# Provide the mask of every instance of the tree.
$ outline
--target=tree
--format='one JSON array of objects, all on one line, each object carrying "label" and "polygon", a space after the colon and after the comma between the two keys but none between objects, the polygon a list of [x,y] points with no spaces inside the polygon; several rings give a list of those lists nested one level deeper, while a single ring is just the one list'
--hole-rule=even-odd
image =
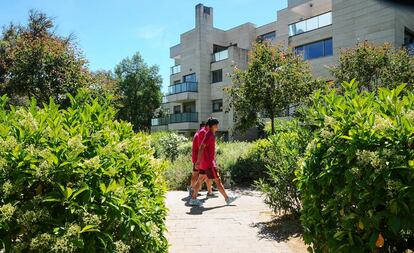
[{"label": "tree", "polygon": [[360,87],[371,90],[375,90],[380,87],[395,88],[402,83],[408,83],[407,89],[413,89],[414,81],[414,57],[410,55],[406,49],[396,49],[391,45],[387,43],[380,45],[376,45],[367,41],[356,43],[356,47],[342,50],[339,57],[339,61],[337,65],[330,68],[331,73],[335,77],[338,88],[343,81],[350,81],[354,78],[361,83]]},{"label": "tree", "polygon": [[150,127],[151,118],[153,118],[156,109],[160,107],[162,99],[161,87],[162,83],[162,79],[160,75],[158,66],[148,66],[144,61],[139,53],[135,53],[131,58],[127,58],[121,61],[115,68],[115,74],[117,79],[120,98],[119,118],[131,122],[134,126],[134,130],[148,130]]},{"label": "tree", "polygon": [[274,134],[274,120],[278,115],[283,115],[287,108],[291,106],[298,105],[302,102],[319,86],[312,76],[309,63],[303,61],[302,57],[298,55],[291,49],[285,48],[281,45],[272,46],[268,41],[257,41],[253,45],[249,58],[248,66],[246,70],[241,70],[236,67],[232,76],[234,86],[228,89],[230,97],[230,108],[235,108],[236,128],[240,130],[246,130],[252,127],[259,122],[260,118],[271,118],[271,133]]},{"label": "tree", "polygon": [[78,88],[85,86],[90,80],[90,76],[86,66],[87,61],[83,57],[72,41],[72,37],[61,37],[56,35],[52,30],[54,26],[52,19],[48,17],[43,13],[34,11],[30,11],[27,27],[11,25],[4,29],[3,33],[0,39],[0,92],[9,94],[10,97],[17,98],[14,102],[19,104],[25,103],[33,97],[39,102],[48,103],[50,96],[59,104],[64,104],[68,102],[66,93],[75,94]]}]

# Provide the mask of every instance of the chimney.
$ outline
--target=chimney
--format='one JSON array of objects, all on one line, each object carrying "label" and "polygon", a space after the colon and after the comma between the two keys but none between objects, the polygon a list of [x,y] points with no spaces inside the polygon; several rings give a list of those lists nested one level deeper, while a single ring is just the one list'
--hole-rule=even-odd
[{"label": "chimney", "polygon": [[204,26],[209,27],[213,27],[213,9],[214,8],[205,6],[202,4],[198,4],[195,8],[196,16],[195,14],[196,22],[196,27]]}]

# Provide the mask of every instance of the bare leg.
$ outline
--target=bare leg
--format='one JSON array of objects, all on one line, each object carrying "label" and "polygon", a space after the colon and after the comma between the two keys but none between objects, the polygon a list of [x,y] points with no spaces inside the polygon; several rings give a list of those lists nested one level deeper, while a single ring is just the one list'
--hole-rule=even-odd
[{"label": "bare leg", "polygon": [[199,172],[197,172],[193,171],[192,174],[191,182],[191,186],[194,190],[195,186],[195,185],[199,177]]},{"label": "bare leg", "polygon": [[228,196],[225,190],[220,178],[218,178],[214,179],[214,180],[217,186],[218,190],[223,196],[225,199],[226,201],[228,198]]},{"label": "bare leg", "polygon": [[192,199],[196,199],[198,195],[199,189],[200,191],[201,186],[206,179],[207,181],[207,176],[205,175],[200,175],[196,184],[195,183],[195,187],[193,189],[194,191],[193,192]]},{"label": "bare leg", "polygon": [[212,191],[212,180],[210,179],[209,178],[206,182],[208,193],[210,193],[211,195]]}]

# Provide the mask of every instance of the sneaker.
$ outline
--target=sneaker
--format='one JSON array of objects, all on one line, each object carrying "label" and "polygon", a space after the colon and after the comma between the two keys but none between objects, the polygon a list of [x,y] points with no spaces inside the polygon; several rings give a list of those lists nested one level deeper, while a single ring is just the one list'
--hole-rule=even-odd
[{"label": "sneaker", "polygon": [[203,204],[200,200],[196,199],[190,199],[189,204],[191,206],[197,206],[199,207],[203,205]]},{"label": "sneaker", "polygon": [[207,193],[206,197],[207,195],[207,198],[215,198],[216,197],[216,193],[215,195],[212,191],[211,193]]},{"label": "sneaker", "polygon": [[237,196],[231,196],[227,198],[226,203],[228,205],[229,205],[237,199],[240,197]]}]

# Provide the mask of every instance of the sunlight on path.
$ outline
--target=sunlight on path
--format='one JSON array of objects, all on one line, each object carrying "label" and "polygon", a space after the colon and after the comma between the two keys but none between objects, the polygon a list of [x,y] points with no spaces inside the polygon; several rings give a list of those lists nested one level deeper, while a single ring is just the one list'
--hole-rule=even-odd
[{"label": "sunlight on path", "polygon": [[[271,220],[271,211],[263,202],[257,192],[245,191],[236,193],[243,195],[231,206],[225,206],[224,199],[220,196],[216,198],[205,200],[204,207],[194,207],[186,206],[187,192],[179,191],[172,191],[167,193],[167,199],[166,204],[170,211],[167,220],[167,226],[169,231],[167,235],[170,245],[169,253],[178,253],[197,252],[201,253],[216,252],[228,253],[231,252],[256,252],[265,253],[269,252],[288,253],[302,253],[306,252],[306,248],[300,239],[294,238],[279,242],[275,240],[269,240],[267,236],[262,233],[258,224]],[[205,192],[202,192],[200,199],[205,199]]]}]

